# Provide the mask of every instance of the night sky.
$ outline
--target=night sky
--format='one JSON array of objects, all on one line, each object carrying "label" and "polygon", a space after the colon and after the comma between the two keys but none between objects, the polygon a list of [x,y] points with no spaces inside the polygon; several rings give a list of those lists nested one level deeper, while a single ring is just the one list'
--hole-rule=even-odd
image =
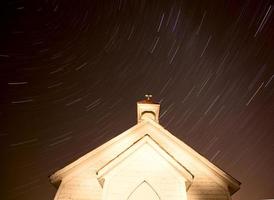
[{"label": "night sky", "polygon": [[178,1],[166,0],[104,1],[80,0],[76,1],[64,0],[10,0],[5,2],[1,0],[0,35],[1,124],[0,137],[2,164],[2,186],[1,199],[22,200],[44,200],[53,199],[56,189],[50,184],[48,176],[100,145],[136,124],[136,101],[144,98],[144,94],[153,94],[153,99],[161,103],[160,123],[173,134],[242,183],[241,189],[233,196],[233,200],[250,200],[274,198],[274,24],[273,1],[245,0],[218,0],[212,1],[184,0]]}]

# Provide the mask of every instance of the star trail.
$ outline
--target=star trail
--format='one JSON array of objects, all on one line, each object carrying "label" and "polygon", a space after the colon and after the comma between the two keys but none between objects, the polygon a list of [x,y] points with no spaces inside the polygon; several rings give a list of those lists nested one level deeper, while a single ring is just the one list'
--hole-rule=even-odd
[{"label": "star trail", "polygon": [[108,1],[28,0],[11,0],[1,3],[0,63],[1,69],[1,120],[0,139],[4,182],[1,199],[19,200],[53,199],[56,190],[49,182],[48,176],[54,172],[136,124],[136,101],[145,98],[144,94],[153,94],[153,99],[161,103],[160,123],[173,134],[225,171],[242,182],[241,189],[233,196],[234,200],[274,199],[274,50],[274,27],[273,0],[217,0],[209,1],[187,0],[178,1],[168,0]]}]

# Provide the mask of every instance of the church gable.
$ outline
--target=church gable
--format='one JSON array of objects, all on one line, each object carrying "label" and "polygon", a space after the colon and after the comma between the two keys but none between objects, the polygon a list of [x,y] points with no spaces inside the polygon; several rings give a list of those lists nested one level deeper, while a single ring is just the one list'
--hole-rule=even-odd
[{"label": "church gable", "polygon": [[[124,151],[122,152],[113,159],[103,166],[97,171],[97,174],[100,179],[105,176],[109,173],[112,173],[112,169],[120,165],[132,166],[133,161],[129,163],[127,160],[131,160],[132,157],[136,157],[136,153],[138,156],[139,154],[139,159],[142,164],[143,168],[149,168],[153,165],[155,167],[154,163],[158,160],[159,161],[167,163],[171,167],[179,174],[184,177],[184,179],[187,183],[188,187],[193,180],[194,176],[189,170],[180,163],[159,145],[150,135],[146,134],[139,139],[130,146]],[[161,167],[160,163],[156,166]],[[138,154],[138,152],[143,152]]]},{"label": "church gable", "polygon": [[[103,199],[108,200],[129,199],[132,194],[141,183],[147,183],[142,190],[148,190],[149,193],[156,198],[157,195],[161,199],[186,199],[186,183],[193,180],[186,180],[188,178],[184,168],[181,166],[175,166],[176,164],[169,161],[167,157],[164,153],[159,151],[159,147],[155,146],[149,137],[145,136],[142,140],[135,144],[132,149],[128,149],[127,155],[122,155],[117,164],[113,163],[105,166],[105,172],[101,174],[99,170],[98,175],[104,179],[103,192]],[[142,199],[138,191],[134,196]],[[143,198],[147,195],[143,193]],[[189,173],[188,176],[192,177]]]},{"label": "church gable", "polygon": [[[84,189],[86,195],[84,199],[96,200],[102,199],[106,200],[113,199],[138,199],[143,192],[150,194],[152,199],[196,199],[229,199],[231,194],[238,190],[240,183],[235,179],[211,163],[209,161],[165,129],[158,122],[159,104],[155,104],[151,100],[147,101],[138,102],[138,106],[137,124],[131,128],[72,163],[51,176],[52,183],[62,182],[57,193],[59,197],[67,193],[67,188],[72,188],[71,193],[77,189],[77,185],[72,186],[77,180],[86,179],[80,174],[90,174],[91,180],[87,181],[90,189],[92,183],[92,187],[97,197],[88,196],[91,190],[89,189]],[[156,112],[152,115],[156,117],[152,117],[151,112]],[[56,200],[63,199],[56,197]],[[153,104],[152,108],[149,104]],[[74,197],[71,199],[79,199]]]}]

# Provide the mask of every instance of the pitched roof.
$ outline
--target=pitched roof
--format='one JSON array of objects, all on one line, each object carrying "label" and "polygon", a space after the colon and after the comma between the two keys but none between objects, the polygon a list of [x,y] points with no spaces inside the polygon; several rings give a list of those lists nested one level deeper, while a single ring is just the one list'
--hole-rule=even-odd
[{"label": "pitched roof", "polygon": [[219,181],[224,182],[228,185],[231,194],[235,193],[240,187],[240,182],[213,164],[182,141],[177,138],[165,129],[159,124],[152,120],[148,119],[139,123],[117,136],[95,149],[63,168],[59,170],[49,177],[53,184],[58,184],[63,178],[72,176],[80,171],[88,168],[93,170],[97,173],[101,168],[112,160],[139,140],[146,135],[148,135],[168,153],[172,157],[177,161],[184,166],[189,165],[186,163],[190,162],[194,163],[200,167],[214,174]]}]

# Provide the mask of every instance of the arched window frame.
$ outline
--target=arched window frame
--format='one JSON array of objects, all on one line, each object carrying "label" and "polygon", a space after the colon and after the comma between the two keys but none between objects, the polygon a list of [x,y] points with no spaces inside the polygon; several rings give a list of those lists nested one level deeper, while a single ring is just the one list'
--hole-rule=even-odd
[{"label": "arched window frame", "polygon": [[159,200],[161,200],[160,196],[157,191],[153,188],[151,184],[150,184],[145,180],[143,181],[134,188],[129,195],[128,194],[127,200],[130,200],[131,196],[144,184],[147,184],[156,195],[157,196]]}]

